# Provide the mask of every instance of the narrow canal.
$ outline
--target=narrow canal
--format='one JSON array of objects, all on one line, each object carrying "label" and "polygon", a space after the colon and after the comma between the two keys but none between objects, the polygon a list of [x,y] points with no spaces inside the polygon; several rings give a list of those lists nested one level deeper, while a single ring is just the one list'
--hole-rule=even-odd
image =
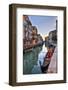
[{"label": "narrow canal", "polygon": [[47,50],[47,46],[46,48],[44,43],[42,46],[38,46],[34,48],[33,48],[29,51],[25,53],[24,52],[23,59],[23,74],[38,74],[42,73],[41,70],[41,69],[40,65],[42,65],[44,60],[45,55],[46,55]]}]

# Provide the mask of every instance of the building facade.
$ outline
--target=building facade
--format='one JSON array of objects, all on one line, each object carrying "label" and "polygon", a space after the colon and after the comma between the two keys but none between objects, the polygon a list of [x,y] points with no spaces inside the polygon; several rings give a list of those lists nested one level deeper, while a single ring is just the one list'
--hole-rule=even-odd
[{"label": "building facade", "polygon": [[28,16],[27,15],[23,15],[23,47],[24,49],[29,47],[33,45],[35,45],[43,41],[43,40],[40,34],[38,34],[38,32],[37,27],[32,25],[31,21],[30,21]]}]

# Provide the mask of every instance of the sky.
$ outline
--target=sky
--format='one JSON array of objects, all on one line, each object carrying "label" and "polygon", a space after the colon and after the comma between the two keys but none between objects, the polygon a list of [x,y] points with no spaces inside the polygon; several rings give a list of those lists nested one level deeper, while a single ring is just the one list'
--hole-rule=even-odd
[{"label": "sky", "polygon": [[38,33],[42,35],[43,37],[47,36],[49,32],[56,29],[56,22],[57,16],[37,16],[33,15],[35,16],[31,15],[30,14],[29,18],[32,24],[32,26],[36,26],[38,30]]}]

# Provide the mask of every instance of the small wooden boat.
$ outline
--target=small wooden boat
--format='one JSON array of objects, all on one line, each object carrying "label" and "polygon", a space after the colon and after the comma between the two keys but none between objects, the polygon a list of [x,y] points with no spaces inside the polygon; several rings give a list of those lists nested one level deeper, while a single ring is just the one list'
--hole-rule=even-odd
[{"label": "small wooden boat", "polygon": [[52,56],[54,51],[54,47],[51,52],[49,50],[47,53],[44,59],[43,65],[41,67],[42,73],[47,73],[47,72],[51,59]]}]

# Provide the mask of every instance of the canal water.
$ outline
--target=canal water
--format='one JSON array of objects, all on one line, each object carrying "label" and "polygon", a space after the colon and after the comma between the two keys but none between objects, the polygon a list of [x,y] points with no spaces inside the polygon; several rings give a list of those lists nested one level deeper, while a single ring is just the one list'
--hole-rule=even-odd
[{"label": "canal water", "polygon": [[38,74],[42,73],[40,65],[42,65],[44,60],[44,58],[47,52],[47,46],[46,48],[44,43],[42,46],[38,46],[34,48],[33,48],[29,51],[23,54],[23,74],[26,74],[24,75],[29,74]]}]

